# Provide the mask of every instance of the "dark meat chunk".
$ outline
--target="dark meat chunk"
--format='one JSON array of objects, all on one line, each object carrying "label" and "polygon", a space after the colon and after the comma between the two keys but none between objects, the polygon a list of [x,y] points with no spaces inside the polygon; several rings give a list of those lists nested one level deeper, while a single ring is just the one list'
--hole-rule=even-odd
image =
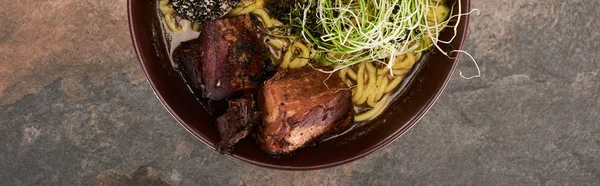
[{"label": "dark meat chunk", "polygon": [[338,76],[334,75],[330,77],[325,83],[323,81],[328,78],[329,74],[322,73],[310,68],[302,68],[295,70],[283,70],[276,73],[275,76],[266,82],[259,92],[258,100],[263,122],[259,125],[257,137],[263,150],[270,154],[286,154],[298,149],[315,143],[330,136],[335,133],[346,130],[353,118],[353,107],[351,97],[351,92]]},{"label": "dark meat chunk", "polygon": [[181,16],[191,21],[199,23],[216,19],[222,17],[228,13],[240,0],[170,0],[173,7]]},{"label": "dark meat chunk", "polygon": [[259,38],[258,33],[253,20],[246,15],[229,18],[223,18],[205,23],[198,39],[182,43],[173,53],[174,60],[181,65],[182,71],[189,85],[193,88],[195,92],[200,93],[205,98],[216,100],[220,100],[235,94],[239,95],[256,90],[268,77],[272,71],[271,63],[266,55],[266,49]]},{"label": "dark meat chunk", "polygon": [[202,49],[201,46],[201,41],[197,39],[194,39],[189,41],[181,43],[173,52],[173,60],[180,65],[180,69],[183,75],[187,82],[194,90],[194,91],[201,90],[202,82],[202,77],[201,54]]},{"label": "dark meat chunk", "polygon": [[252,96],[248,94],[243,97],[236,99],[228,101],[229,108],[224,114],[217,118],[216,124],[221,140],[217,145],[217,150],[222,153],[230,153],[233,148],[233,145],[242,139],[246,137],[248,133],[252,130],[253,126],[259,122],[260,122],[260,116],[258,108]]}]

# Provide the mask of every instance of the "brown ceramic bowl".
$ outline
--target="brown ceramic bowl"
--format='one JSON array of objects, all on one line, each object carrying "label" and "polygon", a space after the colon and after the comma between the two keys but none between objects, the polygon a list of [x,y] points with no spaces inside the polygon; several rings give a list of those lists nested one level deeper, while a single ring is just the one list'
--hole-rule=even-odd
[{"label": "brown ceramic bowl", "polygon": [[[413,72],[414,76],[408,81],[404,90],[388,109],[375,120],[355,128],[340,136],[300,150],[292,155],[279,158],[273,158],[262,152],[256,142],[250,138],[243,139],[237,144],[231,156],[246,162],[263,167],[290,170],[307,170],[325,168],[352,162],[388,145],[407,131],[429,110],[442,92],[454,71],[457,61],[437,53],[428,55],[421,61],[421,65]],[[155,7],[157,0],[128,0],[130,30],[139,61],[151,86],[162,103],[178,122],[187,130],[201,141],[213,148],[219,139],[216,129],[213,125],[215,118],[208,114],[196,100],[177,72],[171,66],[169,62],[166,47],[160,42],[162,35]],[[451,44],[442,46],[443,50],[461,49],[467,32],[469,16],[464,16],[461,20],[456,38]],[[461,12],[465,13],[470,10],[470,0],[462,0]],[[449,39],[453,34],[453,29],[445,29],[442,33],[441,39]],[[459,10],[455,3],[455,10]]]}]

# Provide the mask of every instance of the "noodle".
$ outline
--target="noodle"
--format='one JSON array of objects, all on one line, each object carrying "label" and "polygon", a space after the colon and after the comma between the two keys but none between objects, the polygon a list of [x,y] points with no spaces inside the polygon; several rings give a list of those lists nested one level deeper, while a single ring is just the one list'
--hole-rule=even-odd
[{"label": "noodle", "polygon": [[375,85],[376,79],[376,77],[374,73],[368,73],[367,71],[368,81],[367,88],[363,90],[363,92],[360,99],[358,100],[356,104],[359,105],[360,105],[364,104],[367,100],[368,96],[370,95],[374,85]]},{"label": "noodle", "polygon": [[367,69],[369,72],[369,77],[370,81],[369,81],[371,85],[368,90],[367,104],[372,107],[374,107],[376,103],[375,96],[376,98],[377,93],[377,89],[378,83],[382,81],[383,80],[380,79],[384,77],[382,76],[377,77],[376,70],[374,66],[370,63],[366,63]]},{"label": "noodle", "polygon": [[285,47],[285,43],[279,39],[269,39],[267,42],[267,44],[279,50],[284,48]]},{"label": "noodle", "polygon": [[416,62],[414,54],[409,52],[410,53],[405,54],[406,58],[405,56],[403,60],[396,60],[396,62],[392,65],[392,69],[396,70],[399,69],[404,69],[411,68],[414,64]]},{"label": "noodle", "polygon": [[182,33],[183,31],[183,30],[180,25],[178,25],[173,15],[172,14],[168,14],[164,16],[165,22],[170,31],[171,31],[175,33]]},{"label": "noodle", "polygon": [[389,72],[389,68],[381,68],[376,70],[379,72],[376,74],[380,76],[388,73]]},{"label": "noodle", "polygon": [[[255,0],[255,2],[247,6],[245,6],[241,3],[237,4],[243,6],[235,8],[228,13],[228,15],[233,16],[235,16],[243,14],[247,14],[252,12],[258,9],[263,9],[264,7],[264,1],[262,0]],[[265,20],[264,20],[262,21],[267,21]]]},{"label": "noodle", "polygon": [[288,50],[286,53],[287,54],[288,53],[293,54],[294,50],[296,49],[300,49],[300,57],[296,57],[293,61],[290,62],[290,68],[298,68],[306,66],[307,62],[308,64],[308,59],[310,54],[310,50],[303,44],[299,42],[295,42]]},{"label": "noodle", "polygon": [[198,23],[192,23],[192,30],[197,31],[195,32],[200,32],[202,25]]},{"label": "noodle", "polygon": [[353,97],[353,102],[356,103],[357,103],[363,93],[364,85],[363,78],[364,80],[364,63],[360,63],[359,66],[356,82],[357,84],[356,88],[353,88],[357,90],[356,91]]},{"label": "noodle", "polygon": [[338,74],[339,76],[342,80],[342,82],[346,83],[349,87],[350,86],[346,80],[347,80],[346,77],[346,73],[348,68],[342,68],[339,72]]},{"label": "noodle", "polygon": [[281,64],[280,65],[281,68],[289,68],[289,67],[291,60],[292,53],[290,52],[286,52],[283,58],[283,60]]},{"label": "noodle", "polygon": [[273,24],[272,20],[268,14],[264,9],[255,9],[257,10],[253,10],[252,13],[259,16],[263,21],[265,25],[266,28],[270,28],[273,27],[274,23]]},{"label": "noodle", "polygon": [[386,93],[390,92],[397,86],[398,86],[403,79],[403,77],[399,76],[396,77],[389,83],[384,92]]},{"label": "noodle", "polygon": [[159,9],[164,16],[166,26],[167,26],[169,30],[175,33],[181,33],[184,31],[183,30],[180,25],[177,24],[177,22],[174,17],[175,13],[175,11],[172,6],[172,5],[167,4],[170,2],[167,0],[160,0],[159,5]]},{"label": "noodle", "polygon": [[379,115],[383,110],[390,100],[389,100],[391,95],[390,94],[386,94],[371,110],[355,115],[354,121],[356,122],[365,121],[369,120]]},{"label": "noodle", "polygon": [[[375,98],[376,100],[380,100],[385,92],[385,90],[388,84],[389,80],[386,76],[385,78],[382,78],[382,81],[378,84],[379,88],[377,92],[377,94]],[[382,77],[381,75],[380,77]]]},{"label": "noodle", "polygon": [[348,75],[352,80],[356,80],[357,78],[357,74],[351,69],[353,68],[343,68],[347,70]]},{"label": "noodle", "polygon": [[381,111],[379,107],[383,107],[386,105],[381,102],[384,101],[389,101],[386,96],[395,90],[396,90],[399,85],[415,63],[423,55],[420,53],[407,53],[402,55],[396,56],[394,65],[392,65],[391,76],[389,68],[378,68],[373,65],[373,62],[364,62],[339,70],[338,72],[343,81],[350,86],[356,83],[356,86],[352,88],[353,96],[353,104],[357,107],[365,104],[372,109],[361,113],[357,113],[355,117],[355,121],[362,121],[371,119],[377,116]]}]

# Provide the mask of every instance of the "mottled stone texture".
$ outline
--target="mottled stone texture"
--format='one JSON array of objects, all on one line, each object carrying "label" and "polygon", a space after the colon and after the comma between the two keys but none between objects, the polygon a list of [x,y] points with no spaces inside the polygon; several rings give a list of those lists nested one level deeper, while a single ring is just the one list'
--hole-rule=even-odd
[{"label": "mottled stone texture", "polygon": [[[466,49],[478,59],[483,75],[480,79],[466,80],[455,75],[448,88],[434,107],[411,131],[388,147],[354,163],[329,169],[306,172],[284,172],[255,167],[219,154],[195,139],[176,123],[160,104],[144,80],[131,45],[127,26],[125,1],[63,0],[40,1],[36,0],[0,0],[0,121],[0,185],[288,185],[440,185],[600,185],[600,55],[597,50],[600,46],[600,0],[474,0],[472,6],[481,10],[481,15],[472,18]],[[460,67],[466,73],[473,73],[474,69],[470,61],[462,59]]]}]

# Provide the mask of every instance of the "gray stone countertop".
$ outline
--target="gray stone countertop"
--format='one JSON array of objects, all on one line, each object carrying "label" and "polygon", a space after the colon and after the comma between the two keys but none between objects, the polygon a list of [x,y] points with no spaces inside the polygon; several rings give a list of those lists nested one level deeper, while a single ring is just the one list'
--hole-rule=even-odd
[{"label": "gray stone countertop", "polygon": [[[297,172],[278,171],[253,166],[217,153],[186,132],[163,108],[144,79],[131,43],[126,16],[126,1],[64,0],[41,1],[37,0],[0,0],[0,169],[0,185],[288,185],[572,185],[600,185],[600,31],[600,0],[474,0],[471,7],[481,9],[481,15],[472,17],[466,50],[477,58],[483,74],[481,78],[466,80],[455,74],[445,92],[431,110],[412,130],[389,146],[367,157],[346,165],[317,171]],[[467,73],[475,73],[472,62],[462,59],[459,68]]]}]

